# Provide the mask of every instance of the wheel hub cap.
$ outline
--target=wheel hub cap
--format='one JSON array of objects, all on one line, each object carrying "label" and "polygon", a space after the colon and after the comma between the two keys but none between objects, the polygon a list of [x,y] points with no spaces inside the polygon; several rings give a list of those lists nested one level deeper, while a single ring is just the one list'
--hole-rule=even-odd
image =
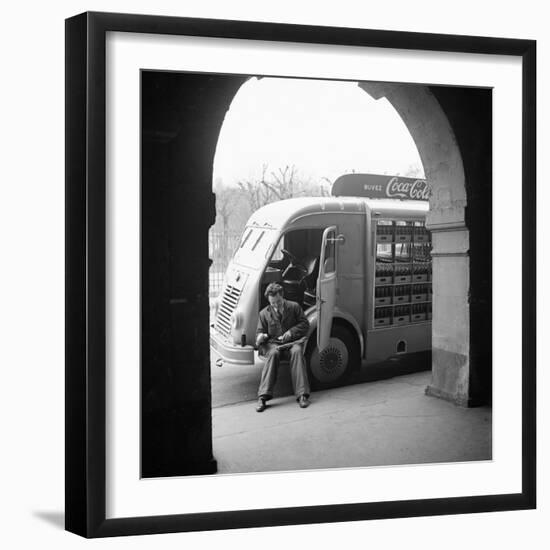
[{"label": "wheel hub cap", "polygon": [[321,382],[328,383],[337,381],[345,372],[347,368],[349,357],[348,351],[344,342],[338,338],[331,337],[327,346],[320,354],[317,348],[312,354],[310,366],[313,376]]},{"label": "wheel hub cap", "polygon": [[320,362],[322,369],[329,371],[333,371],[342,365],[342,353],[337,348],[328,346],[321,354]]}]

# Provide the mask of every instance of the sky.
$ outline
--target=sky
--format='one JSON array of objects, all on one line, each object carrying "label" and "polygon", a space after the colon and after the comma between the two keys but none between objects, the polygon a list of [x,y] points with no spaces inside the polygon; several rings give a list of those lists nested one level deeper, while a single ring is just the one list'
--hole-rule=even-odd
[{"label": "sky", "polygon": [[214,163],[214,183],[220,179],[227,185],[234,185],[240,180],[253,179],[261,174],[263,164],[269,164],[269,172],[294,164],[300,175],[313,180],[327,178],[332,181],[344,173],[363,172],[403,175],[412,168],[418,171],[417,175],[423,178],[424,172],[415,144],[401,118],[385,98],[374,100],[354,82],[276,78],[251,78],[239,89],[227,113],[220,133]]}]

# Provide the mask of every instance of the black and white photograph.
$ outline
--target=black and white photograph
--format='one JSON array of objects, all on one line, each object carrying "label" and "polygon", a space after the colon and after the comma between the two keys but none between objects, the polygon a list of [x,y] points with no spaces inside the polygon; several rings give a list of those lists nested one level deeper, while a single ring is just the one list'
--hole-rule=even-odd
[{"label": "black and white photograph", "polygon": [[[142,97],[142,449],[142,474],[146,477],[203,474],[226,474],[492,460],[492,90],[380,82],[285,78],[268,76],[142,71]],[[186,209],[168,193],[171,187],[204,183],[205,207]],[[210,364],[194,364],[197,329],[209,334]],[[205,252],[206,242],[197,242],[202,226],[209,223],[207,292],[195,254]],[[168,403],[156,398],[165,386],[187,414],[174,419]],[[208,299],[209,319],[200,306]],[[174,312],[163,316],[162,303]]]},{"label": "black and white photograph", "polygon": [[2,408],[2,546],[11,549],[40,547],[76,550],[98,544],[105,548],[332,549],[345,545],[388,549],[543,548],[547,538],[549,486],[543,468],[550,454],[547,421],[550,414],[544,349],[549,293],[546,284],[549,186],[541,184],[548,139],[549,40],[543,3],[405,1],[359,2],[176,0],[42,3],[26,0],[4,6],[1,104],[3,137],[1,223]]}]

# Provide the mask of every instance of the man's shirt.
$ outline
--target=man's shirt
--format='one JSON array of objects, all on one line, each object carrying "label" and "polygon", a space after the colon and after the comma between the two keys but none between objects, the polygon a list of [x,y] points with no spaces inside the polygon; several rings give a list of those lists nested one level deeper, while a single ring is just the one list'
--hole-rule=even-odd
[{"label": "man's shirt", "polygon": [[269,305],[260,311],[257,329],[257,334],[263,333],[268,334],[269,339],[273,339],[282,336],[286,331],[290,331],[291,335],[291,341],[293,341],[306,336],[309,328],[309,323],[300,305],[295,302],[283,300],[282,315],[279,317],[273,306]]}]

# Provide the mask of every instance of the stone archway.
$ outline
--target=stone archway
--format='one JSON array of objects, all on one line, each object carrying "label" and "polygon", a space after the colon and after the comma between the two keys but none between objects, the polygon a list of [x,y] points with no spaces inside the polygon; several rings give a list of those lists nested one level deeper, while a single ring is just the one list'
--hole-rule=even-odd
[{"label": "stone archway", "polygon": [[[142,477],[155,477],[211,473],[217,469],[212,453],[208,283],[208,232],[215,215],[215,199],[211,190],[213,161],[220,129],[235,94],[248,77],[224,75],[148,72],[142,72],[142,319]],[[361,87],[375,97],[386,96],[402,117],[416,143],[428,178],[435,187],[429,222],[434,235],[435,292],[433,375],[428,392],[466,406],[488,401],[491,393],[491,253],[491,91],[361,83]]]}]

